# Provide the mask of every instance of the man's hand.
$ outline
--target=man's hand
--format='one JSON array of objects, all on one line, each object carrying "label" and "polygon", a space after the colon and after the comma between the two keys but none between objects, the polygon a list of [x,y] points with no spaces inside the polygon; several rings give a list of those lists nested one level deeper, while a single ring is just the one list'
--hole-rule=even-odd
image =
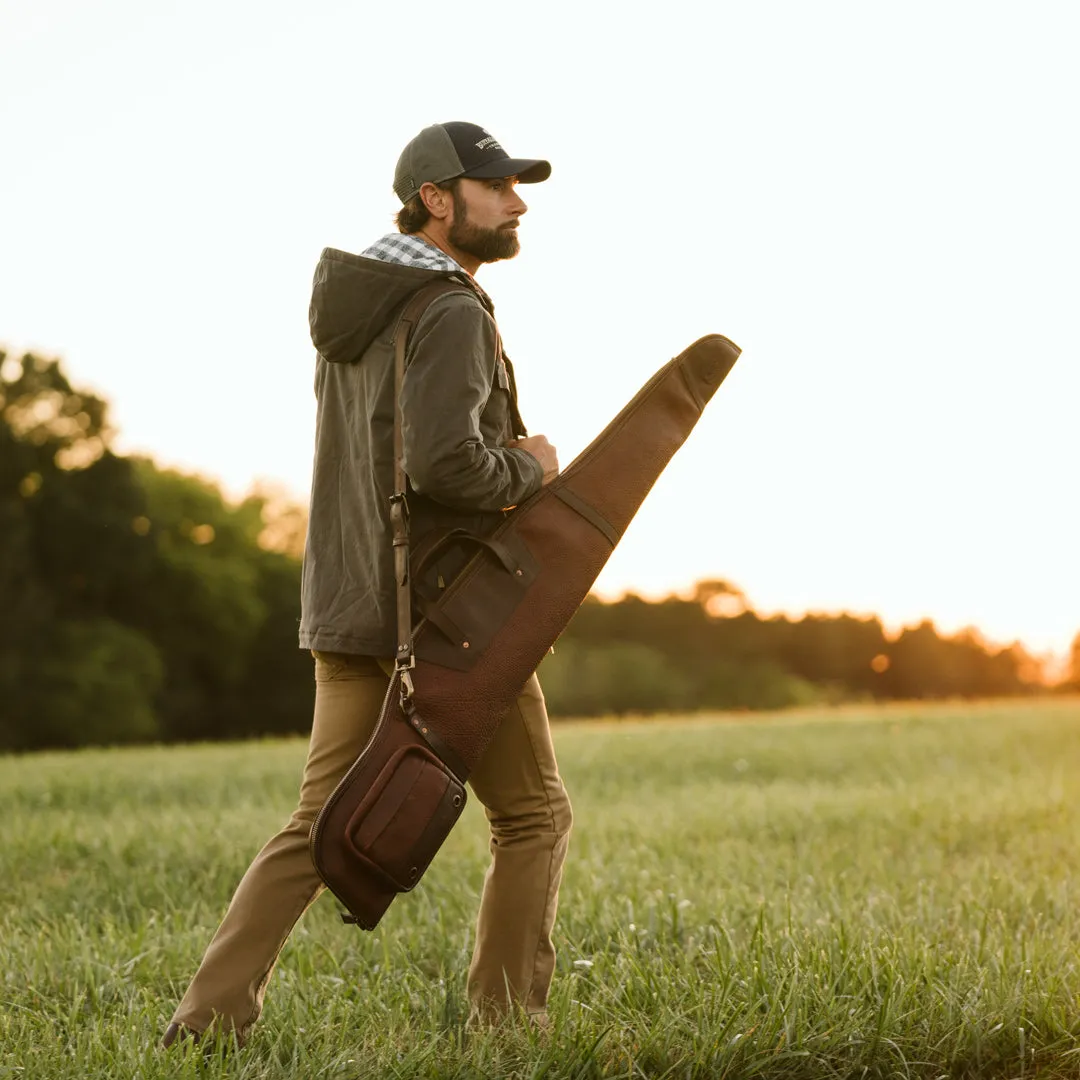
[{"label": "man's hand", "polygon": [[547,438],[541,434],[522,439],[509,441],[506,445],[510,447],[525,450],[537,459],[543,469],[543,484],[547,485],[559,474],[559,466],[555,447],[551,445]]}]

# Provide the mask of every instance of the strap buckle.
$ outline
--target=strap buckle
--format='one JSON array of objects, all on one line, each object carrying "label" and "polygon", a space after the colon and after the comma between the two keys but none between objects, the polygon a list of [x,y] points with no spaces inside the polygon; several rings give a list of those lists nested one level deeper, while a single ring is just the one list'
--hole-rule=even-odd
[{"label": "strap buckle", "polygon": [[410,653],[407,660],[399,657],[396,668],[396,673],[399,677],[400,701],[404,712],[408,713],[414,692],[414,688],[411,671],[415,666],[415,656]]},{"label": "strap buckle", "polygon": [[[402,490],[389,495],[390,517],[395,539],[399,537],[407,526],[409,519],[409,510],[406,495]],[[407,540],[407,531],[405,535]]]}]

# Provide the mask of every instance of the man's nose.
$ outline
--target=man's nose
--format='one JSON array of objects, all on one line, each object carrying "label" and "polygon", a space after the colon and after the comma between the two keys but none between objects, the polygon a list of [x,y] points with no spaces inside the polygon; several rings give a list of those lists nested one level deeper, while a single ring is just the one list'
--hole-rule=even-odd
[{"label": "man's nose", "polygon": [[527,212],[528,207],[515,189],[512,211],[513,215],[518,217]]}]

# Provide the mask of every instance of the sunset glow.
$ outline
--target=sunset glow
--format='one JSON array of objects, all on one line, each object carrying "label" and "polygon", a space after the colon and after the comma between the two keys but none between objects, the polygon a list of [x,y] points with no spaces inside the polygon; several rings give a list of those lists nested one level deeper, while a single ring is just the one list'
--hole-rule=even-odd
[{"label": "sunset glow", "polygon": [[373,91],[373,67],[394,66],[404,17],[394,6],[192,3],[176,9],[119,0],[91,6],[48,0],[5,7],[0,52],[0,123],[8,159],[0,202],[0,347],[62,356],[73,380],[111,401],[120,447],[221,480],[235,496],[268,479],[306,500],[313,437],[312,352],[306,321],[311,273],[323,245],[358,251],[391,227],[393,165],[404,142],[433,120],[476,119],[515,153],[550,158],[552,179],[527,191],[518,259],[480,270],[518,373],[524,419],[571,460],[662,362],[708,331],[729,335],[745,352],[696,431],[657,485],[597,584],[602,595],[684,593],[702,578],[732,581],[758,612],[848,611],[881,617],[892,628],[930,618],[948,632],[975,625],[991,640],[1064,653],[1080,627],[1080,529],[1075,506],[1080,376],[1075,314],[1080,293],[1080,153],[1073,132],[1080,85],[1073,7],[1058,2],[1021,10],[993,5],[762,4],[694,11],[692,35],[678,4],[641,23],[577,5],[561,19],[524,8],[502,9],[480,38],[509,51],[514,78],[496,77],[472,27],[455,18],[438,20],[447,78],[395,78],[392,94]]}]

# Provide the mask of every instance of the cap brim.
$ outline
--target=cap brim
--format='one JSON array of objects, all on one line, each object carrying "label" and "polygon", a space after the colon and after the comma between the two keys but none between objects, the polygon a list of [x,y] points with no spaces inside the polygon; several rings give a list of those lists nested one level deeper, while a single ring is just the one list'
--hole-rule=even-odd
[{"label": "cap brim", "polygon": [[477,179],[492,179],[516,176],[519,183],[535,183],[547,180],[551,173],[551,166],[547,160],[505,158],[478,166],[461,174],[466,177]]}]

